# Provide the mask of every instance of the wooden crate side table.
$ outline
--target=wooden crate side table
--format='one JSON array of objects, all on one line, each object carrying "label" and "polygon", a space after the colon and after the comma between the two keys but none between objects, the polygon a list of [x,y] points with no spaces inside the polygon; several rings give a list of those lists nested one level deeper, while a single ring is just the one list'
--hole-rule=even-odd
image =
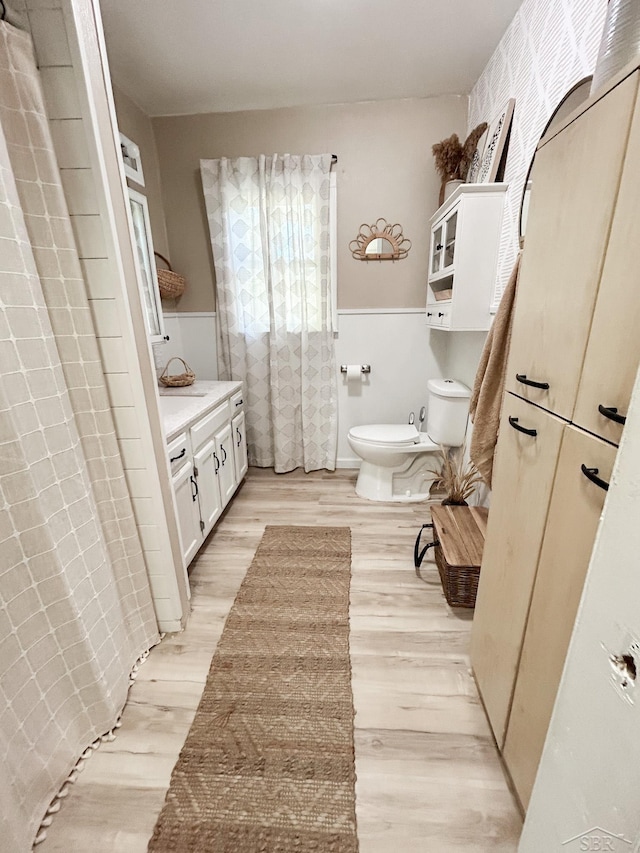
[{"label": "wooden crate side table", "polygon": [[480,572],[487,523],[488,509],[481,507],[449,506],[435,505],[430,508],[434,528],[435,556],[446,600],[453,607],[473,608],[475,604]]}]

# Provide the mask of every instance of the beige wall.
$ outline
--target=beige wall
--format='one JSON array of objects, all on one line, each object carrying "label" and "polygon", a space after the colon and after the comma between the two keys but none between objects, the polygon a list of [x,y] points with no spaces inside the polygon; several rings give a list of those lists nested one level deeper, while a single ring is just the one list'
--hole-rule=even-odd
[{"label": "beige wall", "polygon": [[139,146],[145,184],[144,188],[128,178],[128,184],[146,196],[148,202],[154,248],[167,258],[169,249],[161,189],[158,157],[151,120],[132,100],[121,91],[114,87],[113,91],[119,130]]},{"label": "beige wall", "polygon": [[[467,97],[450,96],[437,98],[371,102],[355,104],[157,118],[152,119],[159,159],[167,229],[172,262],[177,270],[187,276],[188,287],[176,306],[178,311],[214,311],[213,267],[199,172],[199,159],[258,155],[262,153],[335,153],[338,157],[338,308],[381,308],[420,307],[424,306],[428,247],[428,220],[437,206],[439,182],[434,169],[431,145],[454,132],[465,134]],[[379,217],[401,223],[413,246],[406,261],[363,263],[352,258],[347,245],[357,234],[361,223],[374,221]]]}]

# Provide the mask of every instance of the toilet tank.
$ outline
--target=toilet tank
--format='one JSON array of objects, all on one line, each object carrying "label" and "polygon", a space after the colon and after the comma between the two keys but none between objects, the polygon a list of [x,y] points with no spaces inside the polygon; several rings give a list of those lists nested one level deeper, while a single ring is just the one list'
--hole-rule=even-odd
[{"label": "toilet tank", "polygon": [[463,444],[466,430],[471,392],[469,388],[457,380],[447,379],[433,379],[428,381],[427,434],[434,442],[449,447],[456,447]]}]

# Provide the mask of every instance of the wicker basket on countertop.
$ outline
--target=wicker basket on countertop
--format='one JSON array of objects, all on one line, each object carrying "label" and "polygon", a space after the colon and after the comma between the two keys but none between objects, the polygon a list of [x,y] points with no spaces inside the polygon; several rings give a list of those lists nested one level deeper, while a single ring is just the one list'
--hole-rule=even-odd
[{"label": "wicker basket on countertop", "polygon": [[[195,374],[186,362],[181,357],[172,357],[168,362],[159,378],[159,382],[166,387],[183,387],[193,384],[195,378]],[[184,367],[184,373],[173,375],[167,375],[167,371],[172,361],[180,360]]]},{"label": "wicker basket on countertop", "polygon": [[161,297],[165,299],[171,299],[176,298],[182,295],[185,289],[186,281],[185,277],[173,271],[170,263],[166,258],[155,250],[154,255],[159,258],[167,265],[168,269],[157,268],[157,273],[159,289]]}]

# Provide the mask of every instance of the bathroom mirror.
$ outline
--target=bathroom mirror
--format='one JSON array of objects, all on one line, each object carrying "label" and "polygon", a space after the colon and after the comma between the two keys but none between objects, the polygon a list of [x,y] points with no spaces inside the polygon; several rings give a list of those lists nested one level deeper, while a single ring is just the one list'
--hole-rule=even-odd
[{"label": "bathroom mirror", "polygon": [[411,246],[411,241],[403,235],[402,226],[398,223],[391,225],[384,218],[380,218],[371,225],[363,223],[360,227],[359,233],[356,239],[350,242],[349,247],[354,258],[362,260],[398,260],[406,257]]},{"label": "bathroom mirror", "polygon": [[393,244],[388,240],[384,238],[375,238],[369,242],[364,252],[369,255],[393,254],[395,250]]},{"label": "bathroom mirror", "polygon": [[[564,120],[576,108],[589,97],[592,78],[592,74],[581,80],[573,86],[569,90],[561,100],[551,115],[540,136],[540,140]],[[519,234],[521,242],[525,235],[526,223],[528,214],[530,195],[532,187],[532,171],[535,159],[535,152],[527,173],[523,191],[520,208],[519,227]]]}]

